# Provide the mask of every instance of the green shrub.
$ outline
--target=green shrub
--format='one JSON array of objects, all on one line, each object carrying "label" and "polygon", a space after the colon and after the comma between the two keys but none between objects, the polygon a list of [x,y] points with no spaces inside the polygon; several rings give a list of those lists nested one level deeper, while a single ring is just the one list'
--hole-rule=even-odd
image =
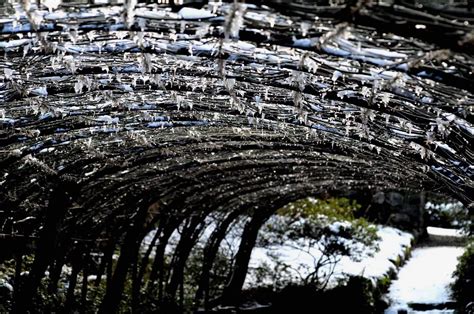
[{"label": "green shrub", "polygon": [[[361,206],[357,203],[346,198],[331,198],[324,200],[306,198],[289,204],[277,211],[277,214],[270,218],[266,225],[261,229],[257,246],[266,247],[285,245],[290,245],[313,258],[314,262],[312,265],[308,264],[291,265],[282,260],[279,252],[275,251],[266,255],[271,258],[273,267],[263,265],[254,272],[259,282],[263,282],[263,278],[272,281],[275,289],[279,290],[290,284],[311,286],[316,290],[325,290],[334,272],[336,265],[345,256],[357,261],[378,250],[377,235],[377,230],[375,226],[371,225],[363,218],[354,218],[354,212]],[[320,252],[315,254],[310,252],[315,248]]]},{"label": "green shrub", "polygon": [[468,232],[472,229],[472,225],[473,213],[468,210],[462,203],[458,202],[441,202],[435,203],[428,201],[425,207],[426,211],[426,215],[425,217],[427,225],[446,228],[461,228]]},{"label": "green shrub", "polygon": [[388,291],[390,284],[391,286],[392,280],[389,275],[386,275],[378,279],[377,284],[377,285],[381,291],[385,292]]},{"label": "green shrub", "polygon": [[331,289],[322,291],[313,289],[313,286],[291,284],[287,286],[275,295],[273,302],[271,313],[300,313],[304,314],[321,313],[358,313],[371,314],[377,312],[376,305],[376,301],[374,297],[375,289],[370,280],[360,276],[351,276],[345,283]]},{"label": "green shrub", "polygon": [[321,199],[307,198],[296,201],[285,206],[278,211],[278,214],[288,216],[295,218],[308,218],[315,217],[319,215],[323,215],[335,220],[353,220],[355,211],[357,211],[361,206],[355,201],[342,197],[340,198],[330,198],[323,200]]},{"label": "green shrub", "polygon": [[452,293],[454,298],[458,303],[459,306],[462,310],[469,303],[474,301],[474,241],[471,241],[467,246],[465,251],[459,258],[457,267],[454,273],[455,280],[452,286]]}]

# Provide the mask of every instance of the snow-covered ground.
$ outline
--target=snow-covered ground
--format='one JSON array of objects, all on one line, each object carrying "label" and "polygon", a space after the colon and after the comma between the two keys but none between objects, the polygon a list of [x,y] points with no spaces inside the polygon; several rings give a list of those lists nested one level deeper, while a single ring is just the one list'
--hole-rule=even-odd
[{"label": "snow-covered ground", "polygon": [[[403,256],[406,248],[410,246],[413,236],[410,234],[388,226],[377,226],[378,230],[377,233],[380,238],[379,243],[379,251],[372,256],[366,257],[359,262],[351,260],[348,256],[343,256],[340,261],[336,266],[332,279],[332,283],[335,283],[337,279],[343,278],[347,275],[361,275],[370,279],[374,279],[381,278],[391,270],[396,268],[394,262],[398,256]],[[287,270],[295,279],[301,276],[305,276],[307,272],[312,270],[315,258],[317,259],[321,254],[317,247],[303,249],[296,247],[294,243],[288,243],[280,246],[264,247],[258,247],[253,249],[249,266],[250,272],[246,279],[245,287],[272,283],[269,281],[263,281],[252,274],[252,270],[260,266],[265,264],[273,268],[275,264],[271,256],[277,254],[280,261],[290,266]]]},{"label": "snow-covered ground", "polygon": [[[463,252],[463,248],[459,247],[424,247],[415,249],[412,253],[412,256],[398,274],[398,279],[392,282],[388,295],[392,302],[392,306],[386,310],[385,314],[397,314],[399,309],[408,309],[407,303],[414,303],[437,304],[451,301],[449,286],[453,279],[452,274],[457,264],[457,259]],[[430,312],[432,313],[452,313],[451,309],[441,311]],[[413,311],[407,313],[417,313]],[[425,311],[422,313],[429,313]]]},{"label": "snow-covered ground", "polygon": [[429,235],[440,236],[458,237],[462,237],[465,236],[461,230],[457,229],[451,229],[435,227],[427,227],[427,231]]},{"label": "snow-covered ground", "polygon": [[[360,261],[351,260],[348,256],[341,256],[340,261],[336,264],[330,285],[335,284],[337,280],[350,275],[361,275],[367,278],[375,280],[396,269],[394,262],[399,256],[403,256],[406,248],[411,246],[413,236],[392,227],[377,225],[378,244],[379,250],[371,256],[365,255],[364,246],[359,244],[357,250],[361,252],[363,257]],[[252,252],[249,268],[249,272],[246,279],[245,288],[263,285],[275,285],[273,274],[265,278],[257,277],[255,270],[266,263],[268,269],[274,269],[275,261],[271,256],[278,256],[278,261],[290,266],[286,271],[285,278],[291,281],[298,281],[314,269],[315,260],[322,255],[317,245],[309,246],[300,241],[287,241],[282,245],[274,245],[263,247],[255,247]],[[222,245],[230,252],[235,253],[239,248],[241,234],[245,220],[230,229]],[[209,219],[207,226],[203,231],[199,240],[200,245],[204,245],[215,227],[215,222]],[[180,237],[180,232],[175,229],[166,248],[167,255],[172,253]],[[154,230],[145,237],[141,247],[142,253],[146,251],[156,231]],[[341,222],[334,222],[329,228],[336,229],[345,224]]]},{"label": "snow-covered ground", "polygon": [[386,226],[378,226],[378,230],[377,233],[380,238],[379,246],[380,250],[371,257],[366,258],[359,262],[355,262],[346,257],[343,259],[338,267],[340,273],[355,275],[362,275],[368,278],[379,278],[387,274],[390,269],[395,269],[396,267],[393,262],[399,257],[403,257],[406,248],[411,246],[411,242],[413,239],[413,235],[409,233],[401,231],[395,228]]}]

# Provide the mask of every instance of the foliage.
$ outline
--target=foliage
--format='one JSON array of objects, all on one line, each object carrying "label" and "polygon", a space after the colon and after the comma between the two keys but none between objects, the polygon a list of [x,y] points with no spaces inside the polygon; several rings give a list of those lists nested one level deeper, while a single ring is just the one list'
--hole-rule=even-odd
[{"label": "foliage", "polygon": [[458,303],[461,308],[463,308],[471,302],[474,302],[474,293],[473,295],[474,287],[474,241],[471,241],[467,246],[465,252],[459,257],[458,261],[459,261],[455,271],[452,275],[456,278],[452,286],[452,291],[453,296]]},{"label": "foliage", "polygon": [[13,284],[14,272],[15,263],[14,260],[8,260],[1,264],[0,265],[0,313],[6,313],[10,311],[12,303]]},{"label": "foliage", "polygon": [[[41,279],[41,283],[39,286],[37,296],[33,301],[36,309],[40,312],[50,312],[54,309],[58,308],[60,304],[64,304],[66,293],[65,295],[66,290],[65,286],[66,282],[66,278],[62,277],[58,283],[58,290],[56,294],[52,295],[48,290],[48,286],[50,282],[49,276]],[[15,271],[16,261],[13,259],[7,260],[0,264],[0,313],[8,312],[12,311],[14,293],[15,279]],[[19,286],[23,285],[31,268],[34,259],[33,255],[24,255],[22,258],[22,265]],[[10,287],[11,291],[7,293],[6,287]]]},{"label": "foliage", "polygon": [[[197,289],[202,269],[204,254],[204,249],[199,243],[192,251],[186,263],[186,270],[184,273],[184,298],[183,302],[184,308],[191,309],[194,305],[194,299]],[[231,259],[227,251],[222,249],[217,252],[215,257],[212,269],[209,275],[209,294],[211,299],[216,298],[222,291],[227,281],[227,275],[230,270],[232,260]]]},{"label": "foliage", "polygon": [[320,309],[330,309],[330,313],[360,313],[369,314],[381,312],[382,310],[376,300],[378,293],[377,289],[370,280],[360,276],[351,276],[345,283],[331,289],[323,291],[317,291],[308,286],[296,285],[290,285],[286,287],[274,297],[272,313],[315,313],[315,305]]},{"label": "foliage", "polygon": [[[258,245],[266,248],[276,247],[275,252],[267,253],[272,262],[272,266],[263,264],[253,272],[257,283],[266,280],[272,283],[277,290],[291,283],[310,285],[319,290],[324,290],[332,277],[336,266],[342,257],[346,256],[356,261],[367,255],[372,254],[377,248],[377,239],[376,228],[362,218],[354,218],[354,211],[361,207],[355,201],[351,201],[345,198],[332,198],[325,200],[318,200],[307,198],[287,205],[278,211],[263,228],[260,234]],[[297,267],[284,262],[281,257],[277,246],[283,245],[298,249],[311,257],[313,261],[311,266],[301,263]]]},{"label": "foliage", "polygon": [[[374,313],[375,305],[376,301],[374,297],[374,286],[370,280],[361,276],[350,276],[346,284],[337,287],[333,289],[327,294],[327,298],[333,302],[329,303],[335,304],[335,311],[341,313]],[[344,300],[344,302],[338,302],[338,300]]]},{"label": "foliage", "polygon": [[[68,263],[62,267],[61,272],[57,286],[56,292],[52,293],[50,289],[51,280],[50,273],[51,269],[48,270],[45,277],[41,279],[37,294],[33,301],[35,309],[39,313],[48,313],[65,311],[68,287],[70,284],[72,269]],[[92,312],[96,311],[99,307],[106,290],[106,286],[105,275],[98,286],[95,285],[95,281],[88,280],[88,291],[85,304],[80,304],[79,300],[81,296],[81,287],[83,279],[83,273],[81,272],[77,275],[77,280],[72,301],[70,305],[70,311],[75,312],[79,311],[83,309]],[[7,260],[0,264],[0,291],[2,283],[14,287],[15,267],[15,260]],[[26,280],[34,260],[34,255],[24,255],[22,258],[22,272],[20,278],[20,287],[24,284]],[[8,312],[12,311],[13,297],[13,291],[8,295],[0,295],[0,313]],[[127,312],[131,285],[131,279],[126,281],[125,286],[125,296],[121,303],[121,312]]]},{"label": "foliage", "polygon": [[386,275],[378,279],[377,284],[378,287],[383,291],[387,291],[392,281],[392,280],[389,275]]},{"label": "foliage", "polygon": [[440,202],[435,203],[433,202],[426,202],[426,213],[427,225],[439,227],[450,228],[463,228],[468,230],[473,218],[472,215],[466,207],[464,207],[462,203],[458,202],[450,202],[452,203]]},{"label": "foliage", "polygon": [[321,199],[307,198],[296,201],[285,206],[278,211],[278,215],[288,216],[294,218],[302,217],[303,218],[307,218],[318,217],[320,214],[334,220],[354,220],[354,213],[362,207],[354,200],[342,197],[340,198],[333,198]]}]

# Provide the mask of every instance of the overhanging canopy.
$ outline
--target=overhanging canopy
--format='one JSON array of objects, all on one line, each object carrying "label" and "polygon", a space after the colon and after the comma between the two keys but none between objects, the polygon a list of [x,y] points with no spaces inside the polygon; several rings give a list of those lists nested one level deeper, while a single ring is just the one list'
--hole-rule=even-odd
[{"label": "overhanging canopy", "polygon": [[139,204],[160,203],[160,212],[188,215],[199,210],[220,211],[282,203],[326,190],[369,189],[397,189],[430,190],[451,194],[470,207],[473,201],[473,52],[474,13],[467,3],[448,7],[428,2],[423,6],[409,1],[343,3],[339,1],[328,3],[274,1],[238,3],[187,1],[183,4],[156,4],[109,1],[72,2],[48,0],[38,4],[30,1],[2,3],[0,25],[0,154],[0,219],[4,232],[34,234],[43,221],[40,214],[57,188],[66,186],[72,193],[66,216],[66,225],[74,225],[73,234],[78,237],[99,238],[101,233],[133,217]]}]

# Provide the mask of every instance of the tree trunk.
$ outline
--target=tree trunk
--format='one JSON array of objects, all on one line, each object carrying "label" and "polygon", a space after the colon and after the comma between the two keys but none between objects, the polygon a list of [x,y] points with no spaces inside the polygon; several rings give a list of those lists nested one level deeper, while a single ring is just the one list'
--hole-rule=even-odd
[{"label": "tree trunk", "polygon": [[112,251],[111,251],[109,256],[107,256],[106,271],[106,292],[110,288],[112,284],[113,268],[113,258],[115,247],[115,245]]},{"label": "tree trunk", "polygon": [[132,290],[131,303],[131,307],[132,313],[139,313],[138,308],[139,307],[140,291],[141,284],[138,280],[138,266],[139,254],[138,254],[132,266]]},{"label": "tree trunk", "polygon": [[89,260],[90,256],[88,251],[84,254],[83,267],[83,277],[81,291],[81,303],[80,305],[81,309],[81,313],[86,313],[87,309],[87,301],[88,285],[89,265]]},{"label": "tree trunk", "polygon": [[77,282],[77,277],[80,270],[80,262],[76,261],[74,261],[72,267],[72,271],[69,279],[69,283],[67,292],[65,305],[64,310],[65,313],[72,313],[75,302],[75,289]]},{"label": "tree trunk", "polygon": [[48,288],[48,292],[52,295],[57,293],[58,282],[59,282],[61,276],[63,265],[64,265],[67,253],[65,249],[64,250],[64,245],[62,245],[57,249],[56,259],[54,263],[55,264],[50,267],[49,274],[50,282]]},{"label": "tree trunk", "polygon": [[141,241],[145,235],[144,232],[146,229],[144,225],[148,211],[147,207],[139,209],[134,221],[129,227],[124,240],[116,267],[111,280],[110,285],[107,289],[99,310],[99,313],[116,313],[120,302],[129,268],[133,260],[137,258],[138,251]]},{"label": "tree trunk", "polygon": [[[141,292],[141,288],[143,281],[144,276],[149,263],[149,259],[155,245],[158,240],[164,226],[160,225],[156,231],[154,236],[146,251],[141,260],[141,264],[139,264],[139,256],[137,256],[136,262],[134,266],[134,270],[132,290],[132,312],[139,312],[138,308],[140,304]],[[149,226],[153,228],[158,220],[160,219],[160,215],[156,215],[150,223]],[[145,232],[148,234],[152,229]]]},{"label": "tree trunk", "polygon": [[162,234],[159,238],[158,244],[156,247],[155,256],[154,260],[148,281],[147,286],[147,292],[149,295],[153,295],[155,291],[155,283],[158,279],[158,296],[159,302],[161,302],[163,289],[164,271],[163,267],[164,265],[164,256],[167,243],[173,232],[179,225],[179,221],[172,221],[167,220],[162,222],[164,226]]},{"label": "tree trunk", "polygon": [[273,212],[268,210],[257,210],[253,215],[251,220],[246,224],[243,232],[239,249],[236,255],[234,268],[231,274],[230,279],[223,292],[220,302],[222,305],[233,306],[239,306],[241,290],[245,280],[252,250],[255,245],[260,228]]},{"label": "tree trunk", "polygon": [[152,252],[154,247],[155,247],[158,240],[159,240],[162,229],[160,226],[156,231],[156,232],[150,244],[141,261],[141,263],[137,278],[138,283],[142,283],[145,273],[149,263],[150,256]]},{"label": "tree trunk", "polygon": [[72,189],[69,185],[63,183],[56,186],[51,198],[47,209],[44,227],[40,233],[35,254],[35,258],[27,279],[21,289],[20,296],[16,302],[14,312],[22,313],[33,310],[31,307],[36,296],[37,290],[43,276],[48,266],[54,258],[57,244],[58,232],[61,223],[70,203],[70,200],[68,191]]},{"label": "tree trunk", "polygon": [[96,275],[97,275],[94,285],[98,288],[100,284],[104,273],[107,269],[106,269],[108,265],[111,265],[112,261],[112,257],[114,250],[115,246],[114,242],[110,242],[106,247],[103,252],[103,255],[101,259],[100,264],[98,271]]},{"label": "tree trunk", "polygon": [[196,215],[191,218],[189,225],[182,234],[179,242],[176,248],[172,263],[171,262],[172,266],[170,270],[170,279],[168,284],[166,288],[166,293],[167,299],[171,301],[175,299],[177,289],[180,283],[183,279],[185,265],[188,258],[194,245],[198,238],[200,233],[204,226],[204,220],[207,215],[202,215],[198,216]]},{"label": "tree trunk", "polygon": [[216,256],[219,248],[222,241],[225,237],[228,229],[231,224],[241,213],[240,211],[233,211],[215,228],[208,240],[203,252],[203,264],[201,273],[199,281],[199,285],[197,291],[195,295],[195,309],[198,309],[201,304],[201,301],[204,295],[205,310],[208,310],[209,294],[210,273],[212,269],[214,262]]},{"label": "tree trunk", "polygon": [[21,275],[23,263],[23,257],[22,253],[17,253],[16,257],[15,258],[15,269],[14,290],[14,297],[15,303],[20,302],[21,290]]}]

